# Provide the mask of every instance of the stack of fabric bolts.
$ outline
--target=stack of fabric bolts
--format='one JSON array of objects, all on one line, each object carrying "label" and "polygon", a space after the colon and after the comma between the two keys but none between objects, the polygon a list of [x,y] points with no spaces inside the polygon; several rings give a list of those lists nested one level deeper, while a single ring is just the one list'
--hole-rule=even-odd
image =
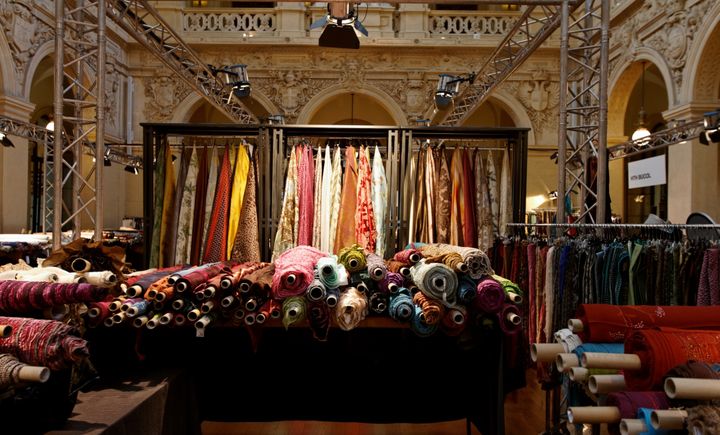
[{"label": "stack of fabric bolts", "polygon": [[459,335],[469,323],[493,321],[508,335],[521,331],[520,313],[516,306],[522,299],[522,292],[512,283],[494,275],[483,251],[448,245],[423,245],[398,252],[387,261],[355,244],[339,250],[337,257],[309,246],[298,246],[282,252],[273,263],[246,263],[220,262],[191,267],[174,267],[137,273],[122,284],[125,295],[107,301],[91,304],[88,313],[91,325],[103,324],[107,326],[131,324],[135,327],[152,329],[164,325],[193,324],[201,336],[211,324],[240,325],[259,325],[272,318],[281,319],[285,328],[307,323],[318,340],[325,340],[332,323],[346,331],[355,328],[368,316],[386,316],[409,325],[419,336],[429,336],[439,329],[448,335]]}]

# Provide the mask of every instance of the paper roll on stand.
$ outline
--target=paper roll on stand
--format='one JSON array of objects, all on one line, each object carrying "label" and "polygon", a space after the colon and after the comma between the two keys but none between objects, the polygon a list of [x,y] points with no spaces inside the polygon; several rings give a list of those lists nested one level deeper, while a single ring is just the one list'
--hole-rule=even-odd
[{"label": "paper roll on stand", "polygon": [[573,353],[561,353],[556,356],[555,363],[556,367],[559,372],[564,372],[568,370],[573,367],[580,367],[580,362],[577,355]]},{"label": "paper roll on stand", "polygon": [[626,390],[625,380],[623,375],[618,375],[608,374],[606,375],[593,375],[589,377],[588,387],[591,392],[595,394],[604,394]]},{"label": "paper roll on stand", "polygon": [[688,414],[686,410],[654,410],[651,415],[651,423],[654,429],[659,430],[677,430],[684,429],[685,424]]},{"label": "paper roll on stand", "polygon": [[568,322],[568,327],[573,333],[583,332],[584,328],[583,322],[579,319],[569,319]]},{"label": "paper roll on stand", "polygon": [[612,406],[582,406],[578,407],[569,407],[567,413],[569,423],[578,424],[591,424],[614,423],[619,422],[621,418],[620,410],[616,407]]},{"label": "paper roll on stand", "polygon": [[641,368],[641,362],[639,356],[635,354],[617,354],[593,352],[585,352],[582,357],[582,366],[588,368],[627,370],[637,370]]},{"label": "paper roll on stand", "polygon": [[619,426],[620,432],[623,435],[638,435],[648,431],[647,427],[644,420],[640,419],[622,419]]},{"label": "paper roll on stand", "polygon": [[664,389],[668,397],[672,399],[710,400],[720,400],[720,380],[716,379],[703,379],[670,377],[665,380]]},{"label": "paper roll on stand", "polygon": [[559,353],[564,353],[567,349],[560,343],[535,343],[531,345],[531,349],[530,351],[532,360],[536,362],[546,363],[555,361],[556,357]]}]

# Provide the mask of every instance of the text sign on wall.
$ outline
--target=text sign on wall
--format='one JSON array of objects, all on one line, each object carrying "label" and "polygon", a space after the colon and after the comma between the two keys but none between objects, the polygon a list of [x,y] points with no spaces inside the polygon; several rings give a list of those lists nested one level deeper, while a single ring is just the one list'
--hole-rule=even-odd
[{"label": "text sign on wall", "polygon": [[628,189],[659,185],[666,184],[666,154],[628,163]]}]

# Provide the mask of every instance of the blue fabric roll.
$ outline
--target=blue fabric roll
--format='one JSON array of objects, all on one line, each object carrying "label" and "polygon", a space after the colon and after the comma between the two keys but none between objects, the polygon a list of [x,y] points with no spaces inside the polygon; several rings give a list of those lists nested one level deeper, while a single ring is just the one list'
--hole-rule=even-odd
[{"label": "blue fabric roll", "polygon": [[584,353],[587,352],[610,353],[617,354],[624,353],[624,343],[584,343],[573,350],[573,351],[578,357],[581,361]]},{"label": "blue fabric roll", "polygon": [[420,315],[422,312],[422,308],[416,305],[414,307],[415,311],[411,323],[411,328],[415,334],[421,337],[427,337],[433,335],[437,330],[440,322],[430,325],[427,324],[422,321]]},{"label": "blue fabric roll", "polygon": [[647,432],[642,432],[641,435],[662,435],[669,434],[671,431],[663,430],[655,430],[652,425],[651,420],[651,413],[655,410],[647,408],[638,408],[638,418],[644,421],[647,428]]}]

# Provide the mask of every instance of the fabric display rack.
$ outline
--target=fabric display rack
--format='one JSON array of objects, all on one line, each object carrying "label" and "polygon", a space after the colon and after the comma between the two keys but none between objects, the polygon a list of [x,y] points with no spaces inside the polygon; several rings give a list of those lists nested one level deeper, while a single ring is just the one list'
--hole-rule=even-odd
[{"label": "fabric display rack", "polygon": [[[523,264],[518,281],[527,292],[528,337],[546,395],[546,433],[566,433],[568,423],[581,430],[582,425],[591,425],[593,433],[600,433],[600,425],[607,424],[608,432],[628,434],[678,433],[709,434],[720,431],[716,400],[720,399],[716,385],[720,358],[720,318],[718,278],[718,225],[628,224],[509,224],[517,235],[507,245],[513,270]],[[545,230],[551,237],[538,236]]]}]

